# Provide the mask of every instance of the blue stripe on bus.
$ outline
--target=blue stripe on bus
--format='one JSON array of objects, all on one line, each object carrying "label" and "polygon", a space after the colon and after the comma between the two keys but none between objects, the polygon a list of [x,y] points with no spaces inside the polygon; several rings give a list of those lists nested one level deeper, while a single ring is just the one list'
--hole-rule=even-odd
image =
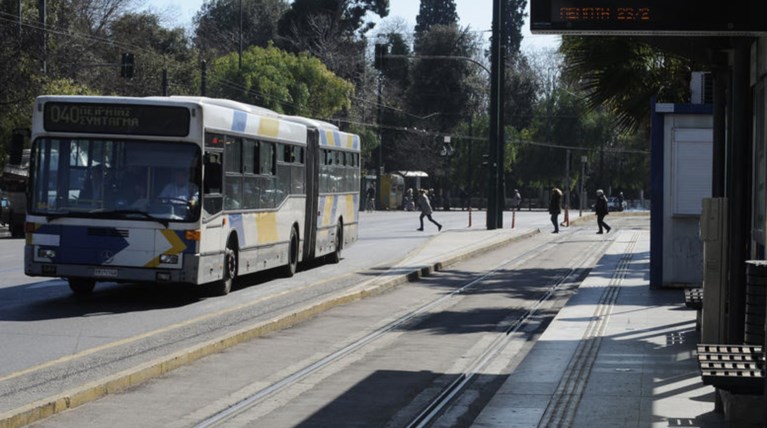
[{"label": "blue stripe on bus", "polygon": [[333,203],[332,214],[330,220],[330,224],[334,224],[336,217],[337,219],[337,214],[338,204],[340,197],[336,195],[337,196],[333,196]]},{"label": "blue stripe on bus", "polygon": [[322,220],[324,215],[324,211],[326,199],[326,197],[320,196],[319,198],[317,220],[317,227],[321,227],[322,225]]},{"label": "blue stripe on bus", "polygon": [[232,131],[244,132],[246,128],[247,120],[247,113],[239,111],[233,111],[233,116]]},{"label": "blue stripe on bus", "polygon": [[116,228],[111,228],[101,227],[97,228],[99,232],[97,237],[89,233],[90,226],[65,226],[60,228],[61,247],[67,249],[67,251],[60,251],[57,255],[56,263],[71,264],[102,264],[110,257],[112,257],[129,247],[129,242],[119,232]]},{"label": "blue stripe on bus", "polygon": [[[229,221],[232,227],[238,232],[238,236],[243,237],[243,241],[246,236],[244,231],[243,214],[230,214],[229,217]],[[245,242],[240,242],[240,246],[244,246],[250,244]]]},{"label": "blue stripe on bus", "polygon": [[334,131],[333,133],[334,141],[334,145],[337,147],[342,147],[342,141],[340,133],[338,131]]}]

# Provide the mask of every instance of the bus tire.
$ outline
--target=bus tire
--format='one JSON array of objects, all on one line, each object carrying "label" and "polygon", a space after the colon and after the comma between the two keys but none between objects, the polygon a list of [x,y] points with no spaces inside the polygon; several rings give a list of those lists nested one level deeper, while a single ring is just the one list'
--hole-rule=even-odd
[{"label": "bus tire", "polygon": [[299,243],[298,236],[295,226],[291,230],[289,245],[287,257],[288,257],[288,263],[282,268],[282,272],[283,276],[288,278],[293,276],[297,270],[298,258]]},{"label": "bus tire", "polygon": [[210,294],[217,296],[223,296],[229,294],[231,291],[233,282],[237,276],[238,266],[238,258],[236,241],[230,238],[224,253],[224,267],[223,278],[219,281],[214,282],[211,287]]},{"label": "bus tire", "polygon": [[95,280],[91,279],[81,278],[68,278],[68,283],[71,290],[75,295],[85,295],[90,294],[94,290],[95,286]]},{"label": "bus tire", "polygon": [[343,248],[343,225],[342,220],[339,219],[337,226],[335,244],[335,248],[333,252],[328,255],[328,259],[330,263],[339,263],[341,259],[341,256]]}]

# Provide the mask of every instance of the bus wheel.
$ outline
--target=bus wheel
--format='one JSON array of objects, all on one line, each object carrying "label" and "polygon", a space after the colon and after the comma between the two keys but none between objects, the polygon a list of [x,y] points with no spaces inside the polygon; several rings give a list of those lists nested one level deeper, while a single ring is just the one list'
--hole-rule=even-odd
[{"label": "bus wheel", "polygon": [[68,278],[68,283],[71,290],[75,295],[85,295],[91,293],[95,287],[95,280],[90,279],[78,278]]},{"label": "bus wheel", "polygon": [[335,243],[335,248],[334,252],[328,255],[328,260],[332,263],[336,263],[340,262],[342,250],[343,250],[343,223],[339,220],[337,227]]},{"label": "bus wheel", "polygon": [[295,228],[292,228],[290,238],[288,253],[288,263],[282,269],[283,276],[288,277],[292,277],[297,270],[298,258],[298,253],[299,245],[298,236]]},{"label": "bus wheel", "polygon": [[211,290],[211,294],[221,296],[229,294],[231,290],[233,282],[237,275],[238,258],[234,243],[230,241],[224,253],[224,277],[219,281],[213,283]]}]

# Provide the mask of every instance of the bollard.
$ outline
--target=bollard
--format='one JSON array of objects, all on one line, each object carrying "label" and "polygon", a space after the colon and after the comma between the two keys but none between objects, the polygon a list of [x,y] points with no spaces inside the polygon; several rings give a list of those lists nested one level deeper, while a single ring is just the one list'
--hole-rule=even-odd
[{"label": "bollard", "polygon": [[511,228],[514,229],[515,227],[515,214],[516,212],[513,208],[512,210],[512,217]]},{"label": "bollard", "polygon": [[469,217],[468,222],[468,227],[471,228],[472,226],[472,210],[470,205],[468,208],[468,213]]}]

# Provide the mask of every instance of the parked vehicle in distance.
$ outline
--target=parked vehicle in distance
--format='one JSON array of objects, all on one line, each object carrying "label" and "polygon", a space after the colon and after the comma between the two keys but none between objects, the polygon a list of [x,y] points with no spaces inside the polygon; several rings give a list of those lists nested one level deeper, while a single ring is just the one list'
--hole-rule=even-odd
[{"label": "parked vehicle in distance", "polygon": [[8,225],[10,221],[10,201],[4,196],[0,196],[0,225]]},{"label": "parked vehicle in distance", "polygon": [[626,202],[617,197],[611,196],[612,197],[608,197],[607,206],[608,204],[608,211],[623,211],[626,207]]}]

